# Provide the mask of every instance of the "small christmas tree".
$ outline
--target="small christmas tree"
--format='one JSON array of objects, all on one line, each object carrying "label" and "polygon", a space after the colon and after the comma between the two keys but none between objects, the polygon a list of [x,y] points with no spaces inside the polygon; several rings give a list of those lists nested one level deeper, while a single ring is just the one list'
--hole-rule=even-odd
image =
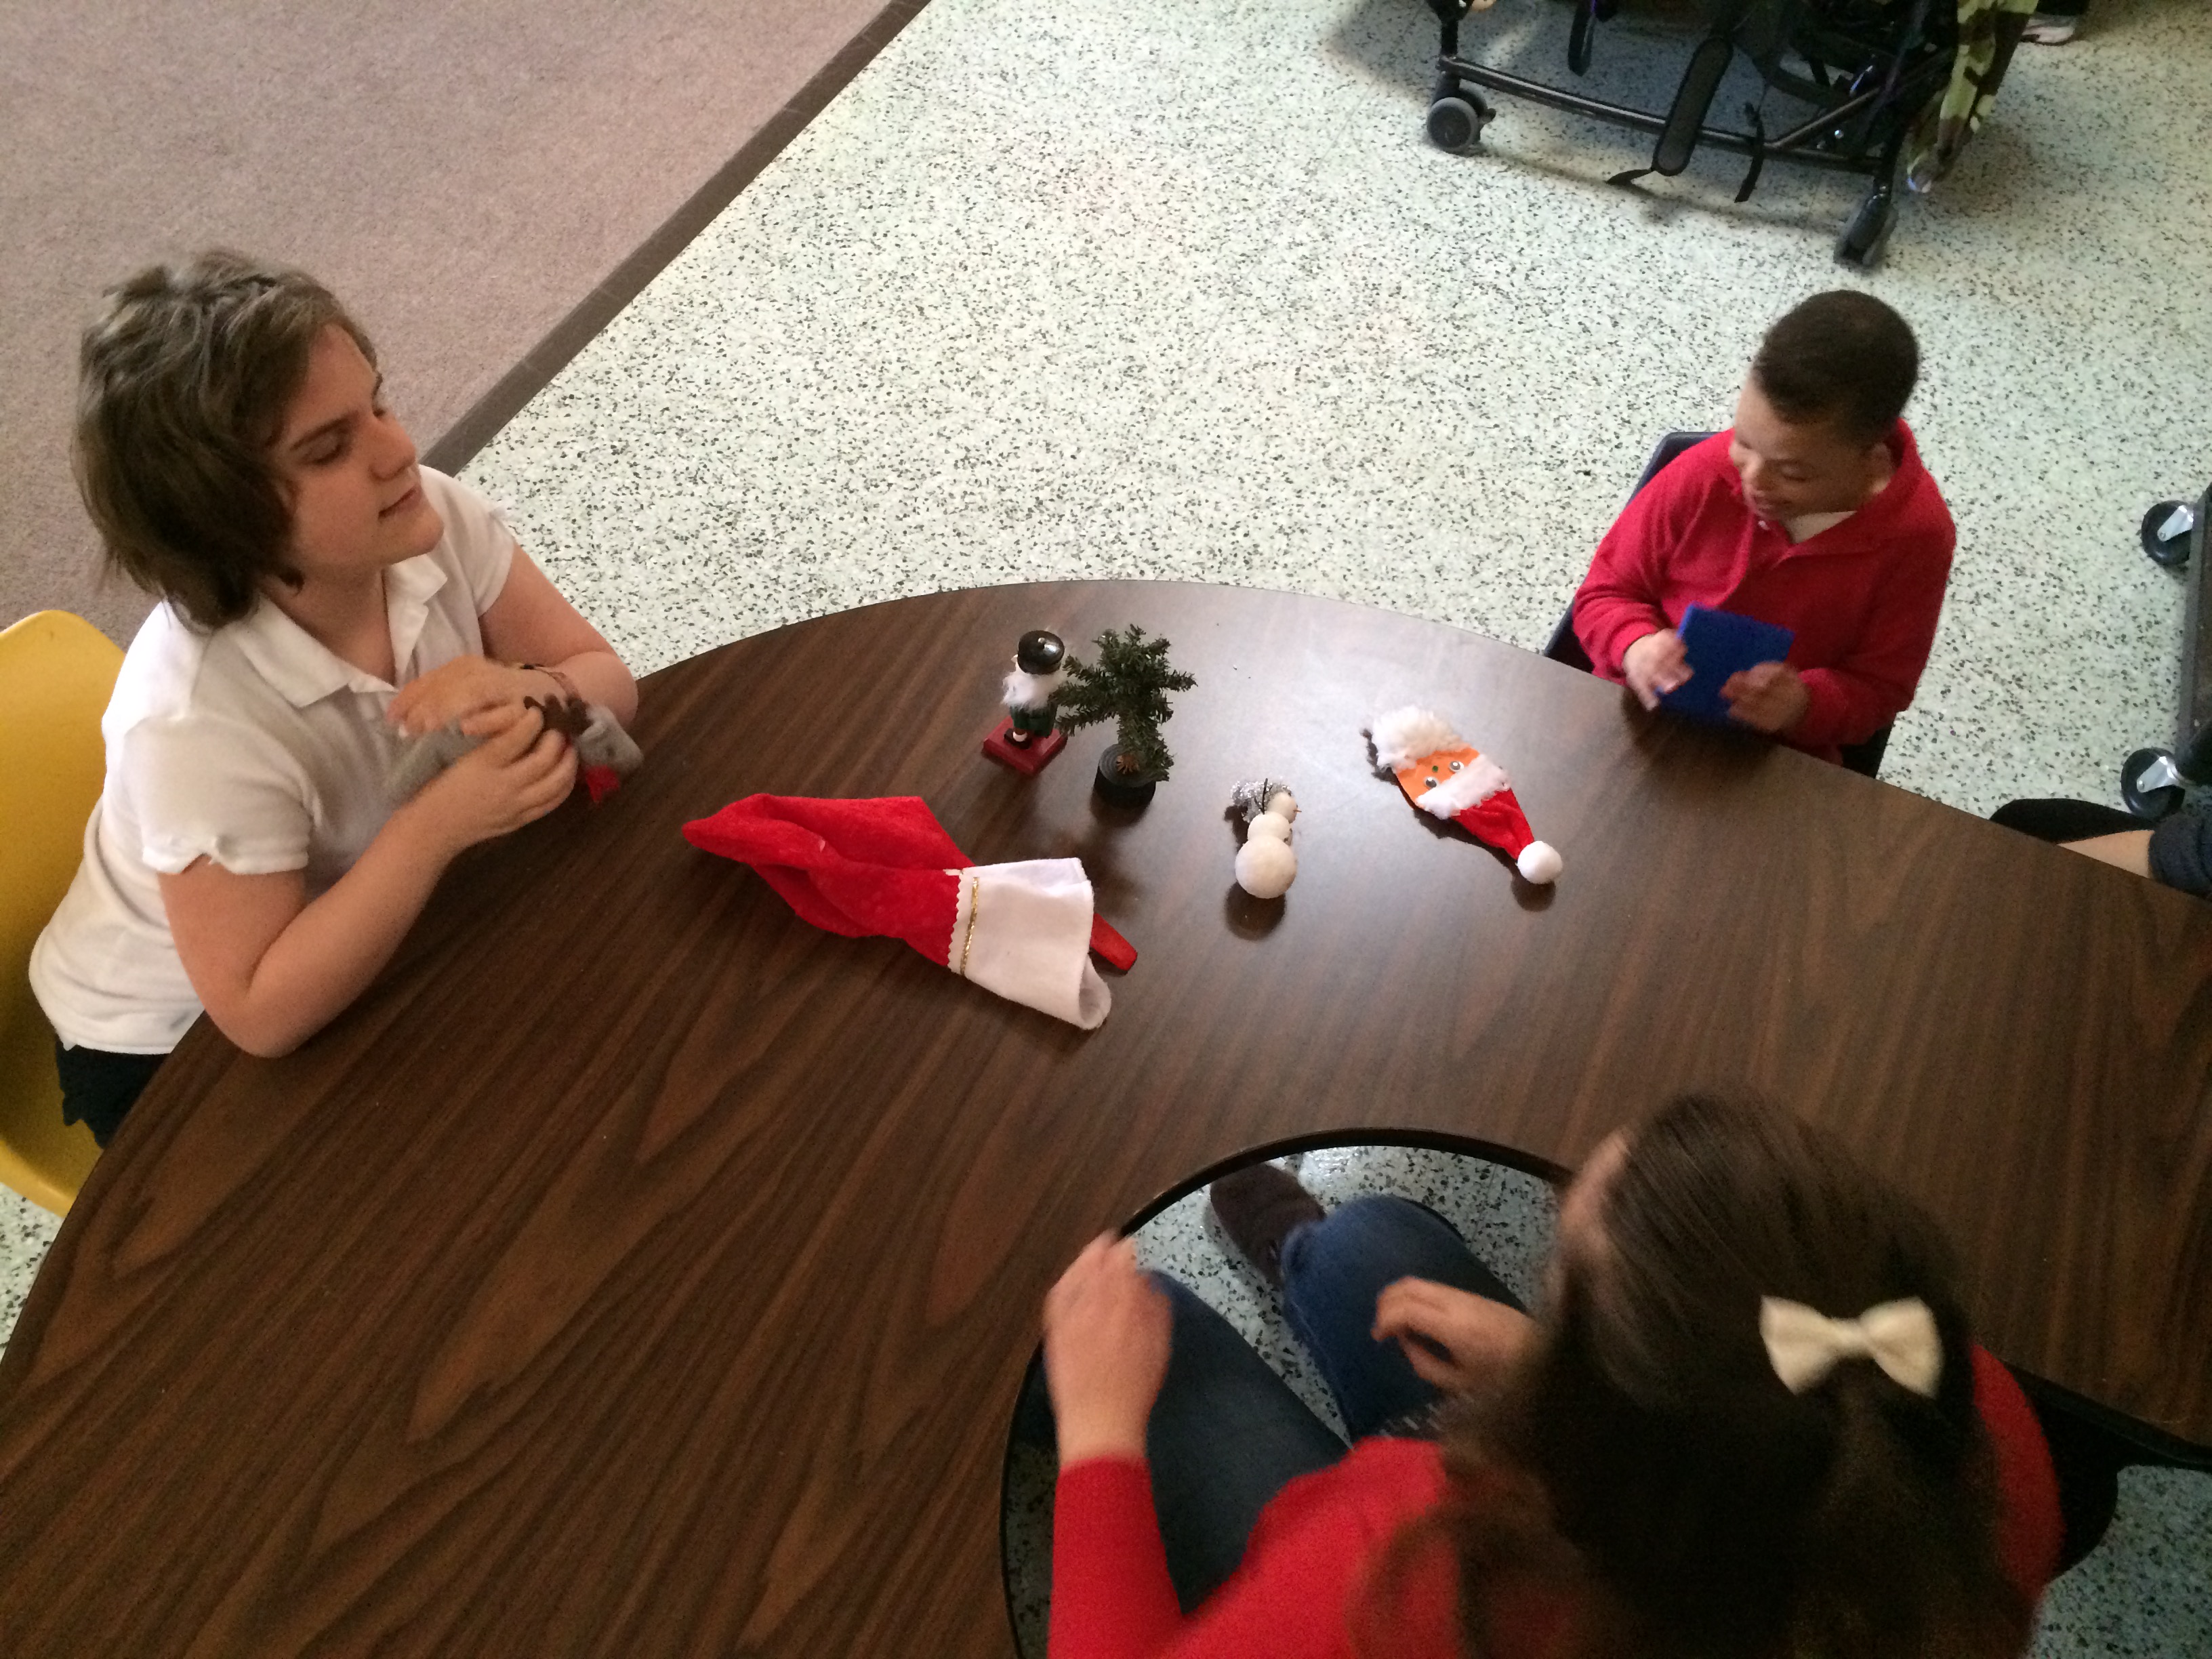
[{"label": "small christmas tree", "polygon": [[1074,730],[1111,719],[1116,722],[1117,770],[1129,779],[1164,780],[1174,760],[1160,733],[1160,725],[1173,715],[1166,693],[1190,690],[1196,683],[1192,676],[1173,670],[1166,658],[1170,642],[1166,638],[1147,639],[1141,628],[1133,624],[1121,631],[1109,630],[1096,638],[1100,655],[1096,666],[1071,657],[1066,664],[1068,678],[1060,693],[1060,726]]}]

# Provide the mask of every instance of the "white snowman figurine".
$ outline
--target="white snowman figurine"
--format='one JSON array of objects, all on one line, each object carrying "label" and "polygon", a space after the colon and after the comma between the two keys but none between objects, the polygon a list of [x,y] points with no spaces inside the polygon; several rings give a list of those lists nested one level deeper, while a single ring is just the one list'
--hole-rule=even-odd
[{"label": "white snowman figurine", "polygon": [[1299,810],[1293,794],[1280,781],[1263,778],[1238,784],[1232,794],[1232,806],[1243,813],[1247,822],[1246,839],[1235,857],[1234,872],[1237,884],[1255,898],[1271,900],[1280,897],[1292,884],[1297,875],[1297,859],[1291,844],[1292,822]]}]

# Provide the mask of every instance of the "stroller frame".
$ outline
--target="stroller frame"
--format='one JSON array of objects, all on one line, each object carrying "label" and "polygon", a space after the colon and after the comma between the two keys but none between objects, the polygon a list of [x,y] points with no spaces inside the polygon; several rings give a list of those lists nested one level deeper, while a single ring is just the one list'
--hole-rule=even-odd
[{"label": "stroller frame", "polygon": [[[1622,106],[1499,70],[1460,54],[1460,24],[1472,8],[1470,0],[1427,0],[1442,28],[1427,131],[1432,142],[1449,152],[1471,153],[1496,112],[1477,88],[1502,93],[1553,108],[1658,135],[1650,165],[1615,174],[1608,182],[1627,185],[1651,172],[1670,177],[1681,172],[1699,144],[1747,155],[1750,162],[1735,200],[1747,200],[1769,159],[1866,175],[1872,183],[1837,244],[1837,258],[1863,270],[1877,263],[1894,223],[1900,159],[1914,121],[1949,82],[1956,46],[1956,15],[1948,0],[1909,0],[1892,7],[1874,0],[1845,0],[1817,12],[1808,0],[1718,0],[1712,27],[1695,50],[1670,108],[1663,114]],[[1743,130],[1706,125],[1711,102],[1739,50],[1753,59],[1767,88],[1815,106],[1808,118],[1782,133],[1769,135],[1757,105],[1746,104]],[[1576,0],[1567,64],[1578,76],[1589,68],[1596,25],[1615,15],[1621,0]],[[1785,56],[1802,60],[1803,74],[1784,64]]]}]

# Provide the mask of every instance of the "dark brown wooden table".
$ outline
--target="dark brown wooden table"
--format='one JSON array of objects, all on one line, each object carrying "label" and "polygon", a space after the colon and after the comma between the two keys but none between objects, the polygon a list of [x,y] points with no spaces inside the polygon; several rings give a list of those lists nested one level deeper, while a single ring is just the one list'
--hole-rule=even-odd
[{"label": "dark brown wooden table", "polygon": [[[969,591],[840,615],[737,643],[648,679],[640,721],[648,767],[605,808],[573,807],[458,867],[377,987],[297,1055],[258,1062],[198,1027],[99,1165],[41,1273],[0,1370],[0,1645],[10,1655],[984,1655],[1011,1650],[996,1547],[1001,1452],[1042,1291],[1084,1240],[1252,1151],[1315,1138],[1448,1137],[1552,1171],[1674,1090],[1747,1084],[1838,1130],[1945,1218],[1965,1259],[1981,1335],[2002,1356],[2184,1441],[2212,1444],[2212,907],[1789,751],[1642,717],[1611,686],[1465,632],[1328,601],[1186,585],[1091,584]],[[836,939],[798,922],[752,872],[692,850],[678,826],[750,792],[921,795],[978,860],[1077,853],[1141,959],[1091,1036],[991,997],[892,942]],[[1051,624],[1075,642],[1133,619],[1166,635],[1198,682],[1169,727],[1176,773],[1141,816],[1093,805],[1091,731],[1033,784],[976,755],[1017,635]],[[1565,874],[1542,893],[1458,833],[1432,831],[1367,764],[1361,727],[1374,711],[1427,701],[1505,763]],[[1262,771],[1295,784],[1300,878],[1277,915],[1232,890],[1229,786]]]}]

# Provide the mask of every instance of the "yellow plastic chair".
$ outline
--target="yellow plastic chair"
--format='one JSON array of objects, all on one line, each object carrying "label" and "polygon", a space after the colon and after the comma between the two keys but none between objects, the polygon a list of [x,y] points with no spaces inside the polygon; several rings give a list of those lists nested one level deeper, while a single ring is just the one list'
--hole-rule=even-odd
[{"label": "yellow plastic chair", "polygon": [[70,613],[50,610],[33,614],[0,632],[0,1182],[55,1213],[65,1213],[99,1153],[88,1128],[64,1123],[52,1054],[53,1033],[31,994],[27,969],[33,945],[75,877],[88,818],[102,787],[105,755],[99,724],[119,672],[124,653],[94,628]]}]

